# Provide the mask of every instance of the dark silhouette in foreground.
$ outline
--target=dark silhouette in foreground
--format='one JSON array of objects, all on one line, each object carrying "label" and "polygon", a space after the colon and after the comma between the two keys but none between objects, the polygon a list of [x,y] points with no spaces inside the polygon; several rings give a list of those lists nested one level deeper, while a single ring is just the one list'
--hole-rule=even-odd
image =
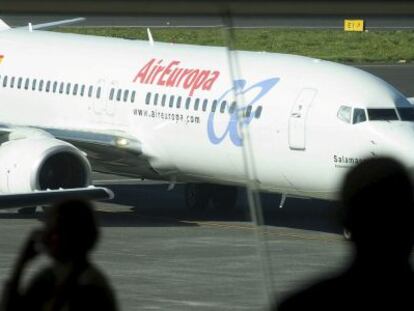
[{"label": "dark silhouette in foreground", "polygon": [[410,256],[414,242],[414,204],[412,183],[407,171],[397,162],[387,158],[377,158],[362,162],[347,174],[342,191],[342,199],[343,209],[342,220],[344,227],[350,231],[354,250],[354,258],[348,268],[340,274],[319,282],[295,294],[281,303],[277,309],[281,311],[294,310],[414,310],[414,275],[410,262]]},{"label": "dark silhouette in foreground", "polygon": [[[18,310],[51,310],[55,311],[62,310],[68,311],[77,310],[102,310],[112,311],[117,309],[113,293],[105,277],[89,260],[88,255],[96,243],[99,234],[92,207],[89,203],[77,200],[71,200],[52,207],[47,210],[44,228],[33,232],[24,246],[16,263],[11,277],[5,286],[1,307],[1,311]],[[36,274],[26,288],[22,289],[21,282],[24,270],[33,259],[42,253],[46,253],[52,260],[52,264]]]}]

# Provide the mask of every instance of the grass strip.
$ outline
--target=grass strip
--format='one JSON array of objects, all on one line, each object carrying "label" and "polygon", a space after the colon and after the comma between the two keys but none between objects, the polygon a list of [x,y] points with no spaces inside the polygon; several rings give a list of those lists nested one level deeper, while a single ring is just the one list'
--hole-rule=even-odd
[{"label": "grass strip", "polygon": [[[328,30],[276,29],[235,29],[235,48],[239,50],[274,52],[303,55],[333,61],[349,63],[381,63],[414,62],[414,30],[409,30],[354,32],[345,32],[341,30]],[[225,46],[223,29],[218,28],[155,28],[151,30],[155,41],[218,46]],[[102,28],[62,27],[56,31],[92,35],[147,40],[147,33],[145,28],[117,27]]]}]

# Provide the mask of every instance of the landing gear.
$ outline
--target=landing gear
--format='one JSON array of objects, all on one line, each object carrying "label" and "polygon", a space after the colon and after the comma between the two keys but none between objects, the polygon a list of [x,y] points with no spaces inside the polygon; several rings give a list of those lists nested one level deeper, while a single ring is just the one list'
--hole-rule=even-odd
[{"label": "landing gear", "polygon": [[343,230],[343,236],[346,241],[351,241],[352,239],[352,235],[351,231],[345,228]]},{"label": "landing gear", "polygon": [[206,184],[186,184],[185,195],[186,206],[191,210],[201,212],[199,211],[204,211],[210,206],[217,210],[222,211],[229,211],[233,210],[236,204],[237,199],[238,191],[236,187],[216,185]]},{"label": "landing gear", "polygon": [[18,214],[23,215],[35,215],[37,207],[36,206],[34,207],[27,207],[18,209]]}]

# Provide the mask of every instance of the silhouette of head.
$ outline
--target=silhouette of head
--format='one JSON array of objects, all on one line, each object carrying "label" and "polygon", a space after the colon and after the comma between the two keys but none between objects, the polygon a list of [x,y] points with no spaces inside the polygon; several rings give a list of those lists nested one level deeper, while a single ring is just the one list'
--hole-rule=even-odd
[{"label": "silhouette of head", "polygon": [[388,158],[374,158],[362,162],[349,172],[345,179],[342,191],[343,217],[343,226],[350,231],[357,251],[357,255],[371,255],[382,262],[393,260],[408,260],[414,241],[414,203],[412,183],[411,179],[404,167],[395,160]]},{"label": "silhouette of head", "polygon": [[59,261],[68,261],[86,258],[89,252],[95,245],[99,234],[92,205],[88,202],[80,200],[68,200],[51,207],[47,212],[45,236],[45,243],[46,249],[51,257]]}]

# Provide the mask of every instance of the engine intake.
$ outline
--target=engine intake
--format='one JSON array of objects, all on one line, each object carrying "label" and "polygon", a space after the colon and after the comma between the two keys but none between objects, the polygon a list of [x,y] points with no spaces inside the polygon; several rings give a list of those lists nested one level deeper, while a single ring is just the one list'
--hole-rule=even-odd
[{"label": "engine intake", "polygon": [[56,189],[63,188],[75,188],[86,187],[91,184],[91,168],[89,163],[85,156],[79,149],[68,143],[49,137],[37,137],[8,141],[0,146],[0,191],[4,193],[9,193],[30,192],[36,190]]}]

